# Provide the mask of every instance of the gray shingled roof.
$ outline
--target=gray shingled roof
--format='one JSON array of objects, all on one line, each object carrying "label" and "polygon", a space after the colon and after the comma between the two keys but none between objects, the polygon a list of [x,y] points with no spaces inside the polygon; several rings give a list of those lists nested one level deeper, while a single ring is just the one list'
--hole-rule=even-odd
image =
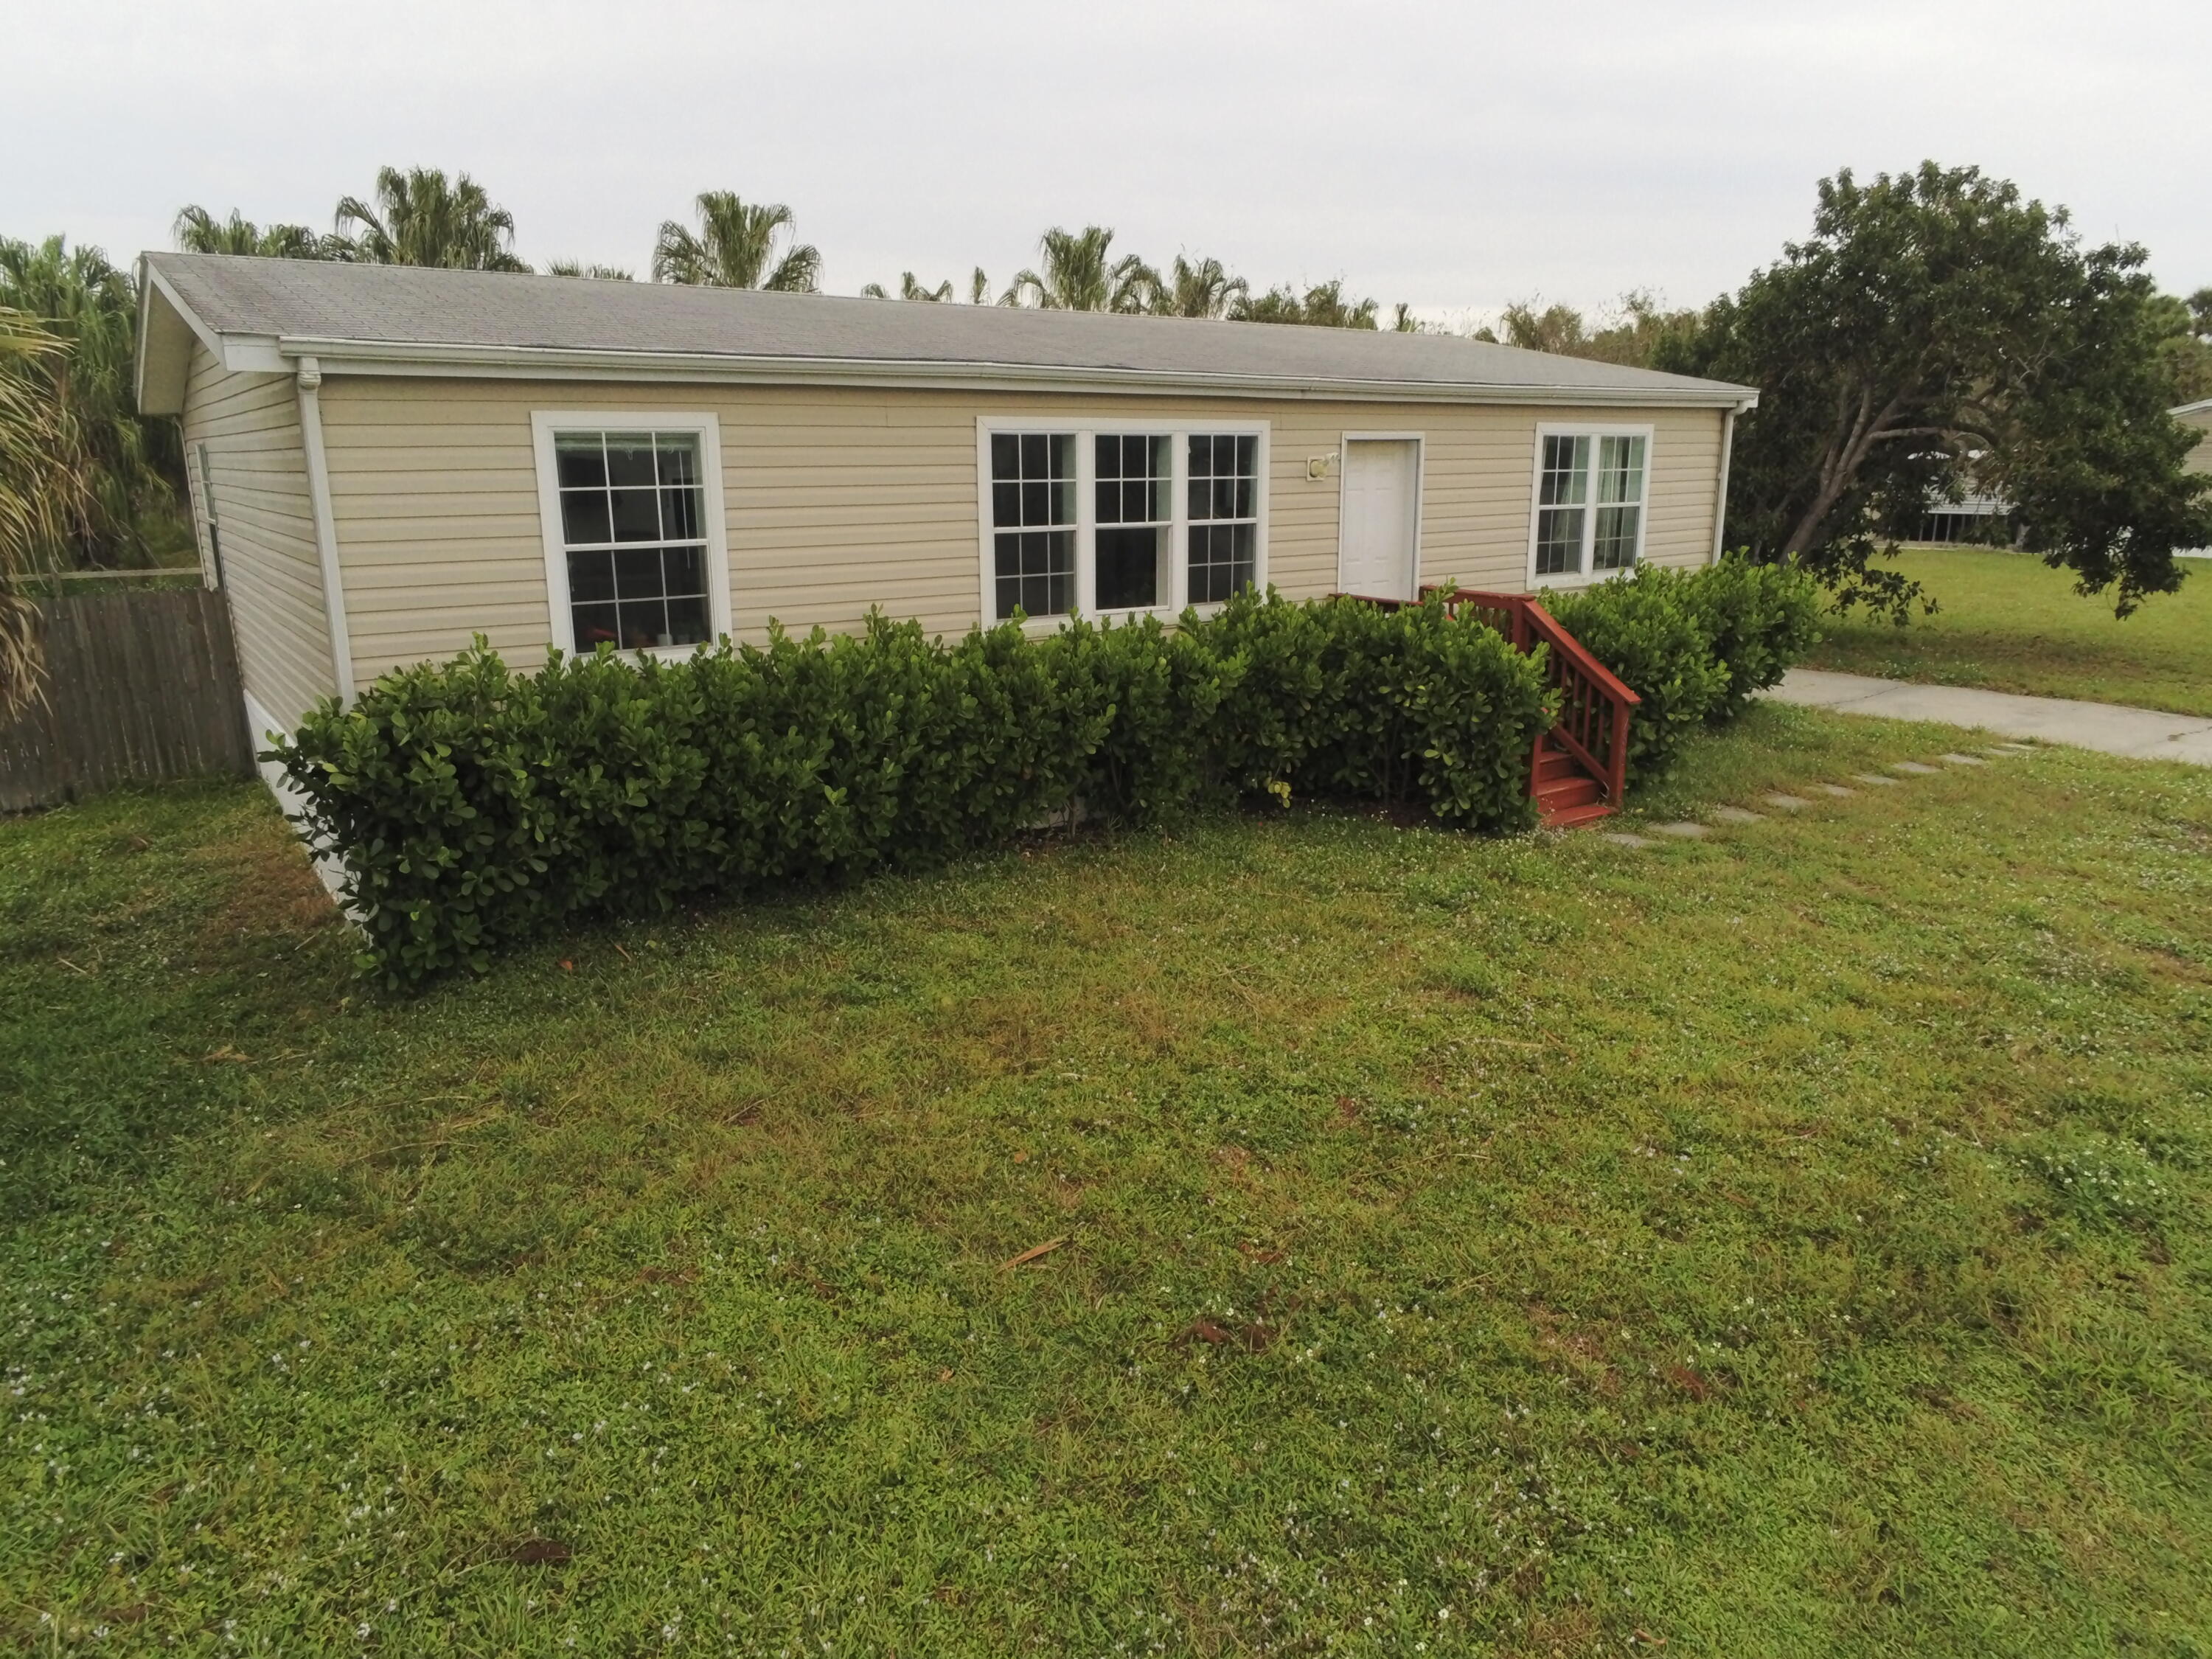
[{"label": "gray shingled roof", "polygon": [[1404,388],[1431,398],[1587,392],[1607,402],[1729,404],[1747,395],[1744,387],[1442,336],[898,301],[418,268],[155,252],[146,261],[205,328],[223,336],[273,338],[292,347],[348,344],[443,357],[462,351],[670,357],[750,364],[866,364],[887,372],[969,366],[1191,384],[1275,382],[1302,387]]}]

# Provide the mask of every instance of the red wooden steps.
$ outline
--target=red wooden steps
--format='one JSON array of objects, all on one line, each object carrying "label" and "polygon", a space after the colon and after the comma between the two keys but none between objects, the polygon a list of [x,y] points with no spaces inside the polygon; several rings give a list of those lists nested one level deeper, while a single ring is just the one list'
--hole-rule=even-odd
[{"label": "red wooden steps", "polygon": [[1567,828],[1612,815],[1614,807],[1604,799],[1603,784],[1567,751],[1547,739],[1540,745],[1535,757],[1532,792],[1539,809],[1540,823],[1548,828]]}]

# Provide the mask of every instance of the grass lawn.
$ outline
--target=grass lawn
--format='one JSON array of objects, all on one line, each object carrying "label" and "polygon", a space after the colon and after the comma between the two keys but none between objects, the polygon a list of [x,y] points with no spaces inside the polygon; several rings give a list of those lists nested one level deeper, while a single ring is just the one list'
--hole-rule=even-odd
[{"label": "grass lawn", "polygon": [[2188,575],[2179,593],[2153,597],[2124,622],[2114,619],[2110,598],[2084,598],[2073,591],[2073,578],[2030,556],[1981,550],[1911,550],[1883,564],[1924,584],[1942,607],[1933,617],[1917,614],[1905,628],[1863,616],[1824,618],[1826,641],[1809,660],[1812,666],[1923,682],[2134,705],[2191,714],[2212,715],[2212,562],[2182,561]]},{"label": "grass lawn", "polygon": [[[0,827],[0,1267],[7,1413],[0,1448],[0,1648],[246,1653],[1232,1654],[2205,1655],[2212,1630],[2212,774],[2051,750],[1910,780],[1690,842],[1629,852],[1591,834],[1485,842],[1316,811],[1209,821],[1180,835],[1058,839],[840,893],[579,932],[410,1003],[362,994],[302,860],[257,789],[225,786],[120,795]],[[1770,707],[1691,753],[1655,814],[1955,748],[1960,733]]]}]

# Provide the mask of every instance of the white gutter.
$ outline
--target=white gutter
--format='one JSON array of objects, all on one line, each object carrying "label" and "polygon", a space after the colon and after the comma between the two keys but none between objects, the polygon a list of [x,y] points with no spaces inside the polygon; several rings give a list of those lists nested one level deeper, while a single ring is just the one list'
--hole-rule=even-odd
[{"label": "white gutter", "polygon": [[[1419,382],[1181,372],[959,361],[825,358],[383,342],[284,335],[274,343],[282,358],[319,362],[321,373],[831,386],[1076,392],[1114,392],[1146,395],[1206,395],[1283,398],[1528,405],[1745,408],[1757,398],[1735,386],[1558,386],[1471,382]],[[258,337],[248,350],[267,349]]]},{"label": "white gutter", "polygon": [[295,381],[330,644],[340,702],[351,703],[356,695],[343,589],[329,481],[319,396],[323,374],[317,359],[311,356],[300,359]]}]

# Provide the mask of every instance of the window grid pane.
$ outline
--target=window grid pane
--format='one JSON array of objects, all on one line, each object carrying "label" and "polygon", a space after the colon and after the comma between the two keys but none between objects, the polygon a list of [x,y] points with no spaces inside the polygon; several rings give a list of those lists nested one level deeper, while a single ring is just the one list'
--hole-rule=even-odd
[{"label": "window grid pane", "polygon": [[1539,575],[1581,574],[1583,567],[1582,541],[1585,526],[1589,481],[1590,438],[1586,434],[1547,434],[1542,440],[1542,462],[1539,482],[1535,570]]},{"label": "window grid pane", "polygon": [[1594,570],[1620,570],[1634,564],[1644,492],[1645,440],[1639,435],[1619,434],[1601,438],[1598,451],[1597,510],[1594,532],[1591,564]]},{"label": "window grid pane", "polygon": [[1538,574],[1577,574],[1580,570],[1581,548],[1585,508],[1547,508],[1539,511],[1536,566]]},{"label": "window grid pane", "polygon": [[1616,570],[1629,568],[1634,562],[1641,507],[1629,504],[1597,508],[1592,560],[1593,569]]},{"label": "window grid pane", "polygon": [[1221,603],[1256,581],[1257,495],[1257,437],[1251,434],[1192,434],[1188,441],[1188,506],[1189,520],[1188,599],[1191,604]]},{"label": "window grid pane", "polygon": [[1094,437],[1094,605],[1098,611],[1152,608],[1161,604],[1169,574],[1165,558],[1170,537],[1171,446],[1166,434],[1100,434]]},{"label": "window grid pane", "polygon": [[699,436],[685,432],[562,432],[555,435],[556,469],[568,575],[573,647],[586,653],[604,644],[623,650],[698,645],[711,639]]},{"label": "window grid pane", "polygon": [[992,438],[994,595],[997,617],[1003,621],[1018,611],[1029,616],[1065,615],[1073,610],[1076,505],[1074,434],[993,434]]}]

